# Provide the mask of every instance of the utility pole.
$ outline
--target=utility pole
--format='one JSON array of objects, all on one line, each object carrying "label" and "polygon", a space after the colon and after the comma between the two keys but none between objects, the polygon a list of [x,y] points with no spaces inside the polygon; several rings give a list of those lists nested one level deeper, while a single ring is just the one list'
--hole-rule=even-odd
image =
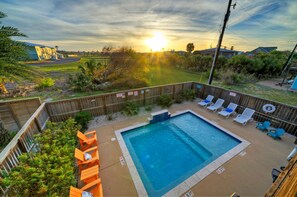
[{"label": "utility pole", "polygon": [[217,46],[215,54],[212,65],[209,78],[208,81],[209,86],[212,82],[213,77],[216,64],[220,51],[220,49],[224,34],[226,25],[230,15],[230,7],[233,6],[233,9],[235,9],[236,3],[232,5],[231,4],[232,4],[232,0],[229,0],[229,1],[226,14],[225,13],[224,23],[222,29]]},{"label": "utility pole", "polygon": [[297,47],[297,43],[294,48],[288,58],[286,62],[283,67],[283,69],[280,75],[280,76],[283,75],[283,79],[281,83],[278,84],[281,86],[285,83],[285,81],[287,78],[288,73],[290,68],[288,67],[290,67],[289,64],[294,54]]}]

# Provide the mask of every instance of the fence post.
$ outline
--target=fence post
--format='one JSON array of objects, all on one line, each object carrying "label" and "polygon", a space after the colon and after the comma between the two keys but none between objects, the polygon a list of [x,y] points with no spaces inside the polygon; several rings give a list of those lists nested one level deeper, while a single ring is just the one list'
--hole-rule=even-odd
[{"label": "fence post", "polygon": [[7,103],[8,108],[14,120],[18,126],[20,130],[22,127],[22,126],[17,117],[12,108],[10,103]]},{"label": "fence post", "polygon": [[79,99],[77,100],[78,104],[79,110],[82,111],[82,108],[81,99]]},{"label": "fence post", "polygon": [[195,89],[194,88],[194,82],[191,82],[191,90]]},{"label": "fence post", "polygon": [[147,105],[146,104],[146,90],[146,89],[142,91],[144,91],[143,96],[143,106]]},{"label": "fence post", "polygon": [[52,121],[51,115],[50,115],[48,107],[48,103],[45,103],[45,106],[46,112],[48,116],[50,121]]},{"label": "fence post", "polygon": [[107,115],[107,108],[106,104],[106,100],[105,96],[106,98],[105,94],[103,97],[102,95],[103,105],[104,114]]},{"label": "fence post", "polygon": [[175,85],[173,85],[173,92],[172,99],[175,99]]},{"label": "fence post", "polygon": [[42,129],[37,118],[35,116],[34,121],[35,123],[39,132],[42,132]]}]

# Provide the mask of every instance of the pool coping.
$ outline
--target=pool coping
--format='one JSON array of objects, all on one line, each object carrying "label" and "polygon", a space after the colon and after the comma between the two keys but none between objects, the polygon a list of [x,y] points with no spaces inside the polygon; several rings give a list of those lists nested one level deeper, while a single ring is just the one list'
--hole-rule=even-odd
[{"label": "pool coping", "polygon": [[[188,110],[178,111],[170,116],[173,117],[189,112],[195,115],[205,121],[221,130],[231,136],[241,141],[241,143],[222,155],[200,170],[172,189],[167,192],[162,196],[179,196],[186,192],[201,181],[206,177],[242,151],[250,145],[250,142],[244,139],[224,128],[219,125],[214,121],[209,120],[189,109]],[[115,134],[125,159],[133,181],[136,189],[139,196],[148,196],[147,192],[135,166],[127,147],[121,134],[123,132],[130,130],[150,124],[149,122],[145,122],[137,124],[121,129],[115,131]]]}]

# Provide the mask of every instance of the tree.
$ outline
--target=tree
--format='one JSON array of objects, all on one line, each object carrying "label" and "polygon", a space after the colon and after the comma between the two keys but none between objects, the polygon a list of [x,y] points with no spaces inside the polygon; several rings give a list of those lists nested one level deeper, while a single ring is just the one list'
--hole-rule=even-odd
[{"label": "tree", "polygon": [[[22,33],[16,28],[9,26],[2,26],[0,29],[0,61],[4,61],[8,63],[15,63],[26,56],[24,45],[20,42],[12,40],[11,37],[27,37],[26,35]],[[0,11],[0,19],[5,18],[6,14]],[[0,23],[1,25],[1,20]]]},{"label": "tree", "polygon": [[[7,93],[7,90],[5,89],[4,82],[8,81],[12,81],[21,78],[33,78],[35,74],[32,70],[25,66],[18,63],[19,59],[20,60],[26,59],[27,55],[24,44],[20,42],[12,40],[11,37],[26,37],[26,35],[22,33],[16,28],[9,26],[2,26],[0,29],[0,92]],[[0,11],[0,19],[6,18],[6,14]],[[0,23],[1,25],[1,20]]]},{"label": "tree", "polygon": [[192,52],[194,49],[195,48],[193,43],[189,43],[188,42],[187,47],[186,49],[189,54],[192,53]]}]

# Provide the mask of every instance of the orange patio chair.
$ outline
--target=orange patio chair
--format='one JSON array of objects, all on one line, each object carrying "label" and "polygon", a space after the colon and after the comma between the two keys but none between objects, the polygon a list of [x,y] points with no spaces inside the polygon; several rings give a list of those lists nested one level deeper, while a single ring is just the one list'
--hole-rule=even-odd
[{"label": "orange patio chair", "polygon": [[102,187],[101,180],[100,178],[96,180],[90,183],[89,183],[80,189],[70,186],[70,192],[69,197],[81,197],[83,192],[86,191],[92,193],[93,197],[103,197],[103,192]]},{"label": "orange patio chair", "polygon": [[[80,170],[80,171],[86,168],[91,167],[95,165],[99,165],[100,166],[99,162],[99,158],[98,147],[96,146],[91,148],[90,148],[84,151],[78,150],[80,149],[75,148],[75,158],[77,159],[77,163]],[[86,153],[90,154],[92,158],[88,160],[85,159],[85,153]]]},{"label": "orange patio chair", "polygon": [[96,131],[91,131],[84,134],[82,132],[78,131],[77,134],[77,136],[79,139],[81,150],[85,150],[95,145],[97,145],[97,140]]}]

